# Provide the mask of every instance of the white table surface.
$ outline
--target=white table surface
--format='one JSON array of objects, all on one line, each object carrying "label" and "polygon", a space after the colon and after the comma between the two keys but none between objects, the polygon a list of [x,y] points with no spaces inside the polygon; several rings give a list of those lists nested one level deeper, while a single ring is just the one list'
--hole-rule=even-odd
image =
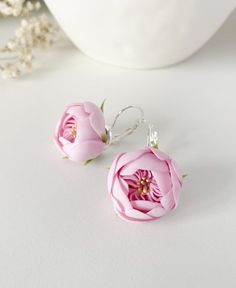
[{"label": "white table surface", "polygon": [[[68,41],[64,40],[47,54],[41,54],[38,67],[33,73],[15,81],[0,81],[0,123],[1,127],[0,158],[0,288],[100,288],[104,287],[121,288],[158,287],[163,288],[176,287],[215,287],[235,288],[236,282],[236,84],[236,14],[234,13],[212,40],[196,55],[188,61],[169,69],[146,71],[127,70],[97,63],[79,53]],[[120,108],[130,104],[142,106],[148,119],[158,126],[161,149],[174,157],[188,176],[184,182],[180,204],[177,210],[158,221],[146,224],[133,224],[122,221],[114,214],[111,201],[107,193],[106,180],[108,168],[117,152],[141,148],[145,143],[145,133],[142,129],[116,147],[111,148],[101,158],[86,166],[62,160],[52,141],[55,125],[65,105],[72,102],[88,100],[100,103],[107,97],[105,111],[107,123],[111,122],[114,115]],[[1,32],[6,36],[12,28],[1,20]]]}]

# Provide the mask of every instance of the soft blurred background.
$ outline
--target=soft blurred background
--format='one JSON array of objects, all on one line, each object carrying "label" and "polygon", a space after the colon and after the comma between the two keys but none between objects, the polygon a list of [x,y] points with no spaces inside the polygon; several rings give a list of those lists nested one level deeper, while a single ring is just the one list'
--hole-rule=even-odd
[{"label": "soft blurred background", "polygon": [[[48,10],[44,2],[39,0],[0,0],[0,7],[1,34],[0,45],[0,70],[2,78],[16,78],[33,71],[38,67],[43,67],[44,61],[50,61],[50,57],[57,54],[64,45],[70,45],[72,49],[76,49],[72,43],[62,31],[54,18]],[[200,63],[205,57],[216,64],[220,62],[222,57],[227,57],[231,61],[231,55],[235,53],[236,43],[235,31],[236,15],[234,11],[229,17],[224,24],[208,43],[196,54],[188,61]]]}]

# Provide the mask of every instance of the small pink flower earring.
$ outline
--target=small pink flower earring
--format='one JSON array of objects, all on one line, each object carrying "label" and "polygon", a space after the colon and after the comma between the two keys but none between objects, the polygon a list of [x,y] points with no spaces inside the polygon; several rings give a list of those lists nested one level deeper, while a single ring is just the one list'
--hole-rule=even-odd
[{"label": "small pink flower earring", "polygon": [[[140,107],[130,106],[126,107],[117,114],[111,127],[106,126],[103,112],[104,108],[104,101],[100,108],[96,105],[90,102],[84,102],[82,103],[78,103],[72,104],[66,107],[64,112],[57,125],[54,137],[56,145],[65,157],[73,161],[88,163],[97,157],[110,145],[116,143],[128,135],[133,133],[144,121],[143,115],[143,111]],[[141,115],[132,127],[128,128],[120,134],[114,135],[113,131],[118,119],[121,115],[124,112],[129,109],[137,109]]]},{"label": "small pink flower earring", "polygon": [[115,159],[110,169],[108,177],[108,190],[114,205],[115,210],[120,217],[125,220],[143,222],[156,220],[164,215],[171,210],[176,208],[178,204],[180,192],[182,185],[182,176],[178,167],[174,160],[158,149],[158,136],[152,125],[149,125],[149,131],[147,139],[147,146],[146,148],[131,152],[119,154]]}]

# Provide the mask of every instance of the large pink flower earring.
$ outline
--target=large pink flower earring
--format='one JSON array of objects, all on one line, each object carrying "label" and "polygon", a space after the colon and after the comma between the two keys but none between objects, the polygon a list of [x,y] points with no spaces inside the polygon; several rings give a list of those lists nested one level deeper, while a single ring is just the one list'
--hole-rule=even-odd
[{"label": "large pink flower earring", "polygon": [[182,186],[182,176],[178,167],[174,160],[158,149],[158,136],[152,125],[149,125],[149,129],[147,139],[147,147],[142,149],[131,152],[119,154],[115,159],[110,169],[108,177],[108,190],[114,205],[115,211],[122,219],[141,222],[152,221],[161,217],[171,210],[177,207],[179,200],[180,191]]},{"label": "large pink flower earring", "polygon": [[[116,143],[125,137],[131,134],[144,122],[143,111],[141,108],[133,106],[129,106],[119,111],[110,127],[105,124],[104,113],[104,101],[100,107],[90,102],[84,102],[82,103],[77,103],[69,105],[66,107],[64,112],[57,125],[54,137],[56,145],[64,157],[76,162],[83,162],[87,164],[100,155],[107,148],[112,144]],[[128,128],[124,131],[118,134],[113,133],[118,119],[123,113],[130,109],[135,109],[139,111],[139,118],[135,121],[134,125]]]}]

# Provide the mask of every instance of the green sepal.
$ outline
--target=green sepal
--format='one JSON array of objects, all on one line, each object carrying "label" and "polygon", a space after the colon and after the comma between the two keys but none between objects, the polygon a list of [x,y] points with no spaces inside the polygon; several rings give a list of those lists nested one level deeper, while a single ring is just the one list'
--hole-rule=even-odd
[{"label": "green sepal", "polygon": [[100,110],[104,113],[104,107],[106,99],[105,98],[100,106]]},{"label": "green sepal", "polygon": [[102,134],[101,138],[102,142],[107,143],[108,139],[108,137],[107,133],[103,133],[105,134]]},{"label": "green sepal", "polygon": [[152,146],[151,147],[155,149],[159,149],[158,144],[156,144]]},{"label": "green sepal", "polygon": [[93,159],[88,159],[90,160],[86,160],[84,163],[84,165],[87,165],[93,161]]}]

